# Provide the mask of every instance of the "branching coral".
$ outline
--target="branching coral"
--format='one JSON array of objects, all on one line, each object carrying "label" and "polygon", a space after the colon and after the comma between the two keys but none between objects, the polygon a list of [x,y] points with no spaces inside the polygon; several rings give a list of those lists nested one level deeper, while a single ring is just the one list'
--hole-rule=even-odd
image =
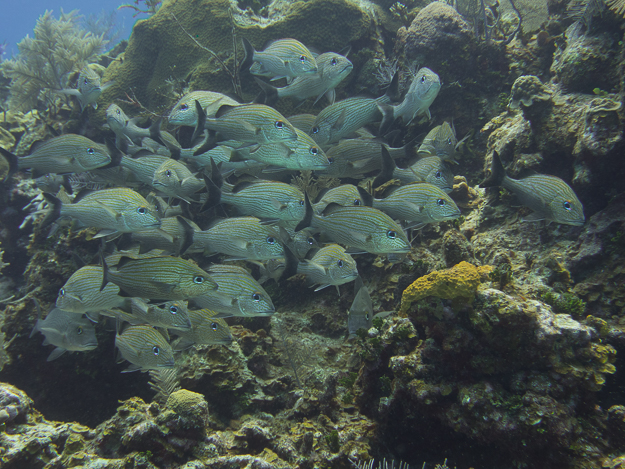
[{"label": "branching coral", "polygon": [[76,11],[68,13],[61,12],[59,20],[54,18],[51,11],[47,11],[38,20],[34,30],[34,38],[27,36],[18,43],[19,53],[15,58],[1,62],[0,69],[4,75],[11,79],[9,108],[13,111],[27,111],[42,103],[47,107],[53,107],[61,98],[57,91],[67,87],[70,74],[80,70],[91,61],[102,51],[106,42],[102,36],[95,36],[78,27]]},{"label": "branching coral", "polygon": [[409,309],[412,303],[429,296],[434,296],[445,299],[450,299],[454,300],[459,304],[462,302],[468,302],[472,300],[481,281],[493,270],[492,266],[487,266],[477,267],[467,262],[463,261],[451,268],[433,272],[418,279],[409,286],[403,293],[401,303],[400,313],[406,313]]}]

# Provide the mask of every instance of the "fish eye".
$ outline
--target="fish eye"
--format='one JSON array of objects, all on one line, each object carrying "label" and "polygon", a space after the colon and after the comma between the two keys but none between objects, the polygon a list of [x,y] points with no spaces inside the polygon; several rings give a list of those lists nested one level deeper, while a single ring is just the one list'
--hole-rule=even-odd
[{"label": "fish eye", "polygon": [[160,352],[160,348],[156,346],[155,345],[152,349],[154,355],[157,356],[158,356]]},{"label": "fish eye", "polygon": [[330,65],[337,65],[338,61],[337,58],[333,57],[335,58],[332,58],[330,63],[332,64]]},{"label": "fish eye", "polygon": [[180,107],[180,109],[183,111],[185,111],[190,107],[186,104],[182,104]]},{"label": "fish eye", "polygon": [[275,238],[270,236],[266,238],[267,243],[272,245],[275,244]]},{"label": "fish eye", "polygon": [[353,202],[354,205],[356,206],[360,206],[361,204],[361,200],[359,199],[355,199]]},{"label": "fish eye", "polygon": [[93,155],[95,153],[95,149],[91,147],[90,146],[87,150],[87,153],[91,155]]},{"label": "fish eye", "polygon": [[572,205],[570,201],[565,201],[563,205],[566,210],[570,211],[572,209]]},{"label": "fish eye", "polygon": [[217,331],[218,327],[218,324],[216,322],[212,322],[214,323],[211,323],[211,328],[213,331]]},{"label": "fish eye", "polygon": [[275,127],[279,129],[282,129],[284,126],[284,122],[280,120],[279,120],[275,122]]},{"label": "fish eye", "polygon": [[396,231],[392,230],[390,230],[386,232],[387,236],[387,237],[391,239],[395,239],[397,236],[397,235]]},{"label": "fish eye", "polygon": [[147,209],[144,207],[138,207],[137,209],[137,213],[141,214],[142,215],[146,214],[147,213]]},{"label": "fish eye", "polygon": [[76,332],[78,335],[82,335],[83,331],[83,329],[80,325],[76,330]]},{"label": "fish eye", "polygon": [[318,153],[318,148],[316,147],[311,147],[310,149],[310,153],[313,155],[317,155]]},{"label": "fish eye", "polygon": [[165,174],[167,177],[171,177],[172,176],[172,172],[171,170],[167,170],[166,169]]},{"label": "fish eye", "polygon": [[59,291],[59,296],[61,296],[61,297],[65,295],[64,287],[63,289],[62,287]]},{"label": "fish eye", "polygon": [[424,74],[421,78],[421,83],[425,83],[426,82],[426,78]]},{"label": "fish eye", "polygon": [[178,307],[174,305],[173,305],[171,306],[170,306],[169,310],[172,314],[176,315],[178,311]]},{"label": "fish eye", "polygon": [[343,262],[340,258],[337,262],[337,266],[340,268],[344,267],[343,266]]},{"label": "fish eye", "polygon": [[435,176],[438,180],[439,179],[442,177],[441,171],[437,171],[435,174]]},{"label": "fish eye", "polygon": [[444,206],[445,204],[445,200],[443,199],[439,199],[438,198],[437,203],[440,206]]},{"label": "fish eye", "polygon": [[328,161],[331,165],[334,161],[334,158],[328,158]]},{"label": "fish eye", "polygon": [[301,56],[300,57],[300,62],[303,63],[306,61],[306,57],[303,55]]},{"label": "fish eye", "polygon": [[252,297],[254,301],[260,301],[261,296],[260,295],[260,294],[256,292],[252,294]]},{"label": "fish eye", "polygon": [[85,85],[88,84],[88,79],[86,78],[85,77],[84,82]]},{"label": "fish eye", "polygon": [[365,316],[365,318],[368,322],[369,318],[369,313],[366,313]]},{"label": "fish eye", "polygon": [[299,203],[300,206],[304,206],[305,205],[305,201],[304,200],[300,200]]},{"label": "fish eye", "polygon": [[452,145],[452,140],[453,139],[449,138],[447,140],[448,145]]},{"label": "fish eye", "polygon": [[197,284],[202,284],[204,281],[204,277],[199,275],[193,278],[194,283]]},{"label": "fish eye", "polygon": [[121,110],[119,109],[117,109],[116,112],[118,115],[121,115]]},{"label": "fish eye", "polygon": [[307,241],[309,245],[313,245],[315,240],[313,239],[315,238],[310,237],[306,239],[308,240]]},{"label": "fish eye", "polygon": [[312,132],[313,134],[317,134],[319,132],[319,128],[315,126],[315,127],[312,128]]}]

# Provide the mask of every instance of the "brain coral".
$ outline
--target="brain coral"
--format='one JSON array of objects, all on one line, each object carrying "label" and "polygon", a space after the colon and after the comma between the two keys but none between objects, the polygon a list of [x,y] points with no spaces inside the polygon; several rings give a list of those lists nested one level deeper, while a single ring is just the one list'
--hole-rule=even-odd
[{"label": "brain coral", "polygon": [[167,400],[166,406],[178,414],[189,417],[207,412],[208,405],[202,394],[197,393],[183,389],[181,389],[172,393]]},{"label": "brain coral", "polygon": [[463,261],[449,269],[431,272],[431,273],[419,278],[408,287],[402,294],[400,313],[404,313],[408,311],[412,303],[429,296],[436,296],[440,298],[456,300],[457,305],[472,300],[483,277],[492,271],[492,266],[487,266],[477,267],[467,262]]}]

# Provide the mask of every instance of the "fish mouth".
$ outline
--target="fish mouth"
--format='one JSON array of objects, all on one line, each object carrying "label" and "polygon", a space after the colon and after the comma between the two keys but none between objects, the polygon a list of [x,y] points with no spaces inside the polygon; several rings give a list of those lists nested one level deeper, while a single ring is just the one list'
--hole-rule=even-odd
[{"label": "fish mouth", "polygon": [[346,65],[341,71],[340,73],[342,73],[346,71],[347,70],[351,70],[353,69],[353,65],[351,63],[350,65]]},{"label": "fish mouth", "polygon": [[159,365],[156,366],[159,368],[170,368],[174,367],[175,363],[174,359],[172,357],[172,359],[163,364]]}]

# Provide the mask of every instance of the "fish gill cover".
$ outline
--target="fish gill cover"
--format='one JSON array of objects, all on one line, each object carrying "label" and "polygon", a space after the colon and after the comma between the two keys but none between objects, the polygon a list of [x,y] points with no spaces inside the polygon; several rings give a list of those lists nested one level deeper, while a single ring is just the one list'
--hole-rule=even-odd
[{"label": "fish gill cover", "polygon": [[135,24],[131,37],[100,55],[109,31],[86,32],[75,13],[44,14],[16,57],[2,62],[0,132],[0,320],[0,459],[2,467],[310,467],[409,468],[619,467],[625,447],[619,354],[622,350],[625,298],[625,198],[623,194],[622,19],[615,1],[375,1],[334,0],[286,1],[185,0],[157,2],[136,0],[121,7],[150,14]]}]

